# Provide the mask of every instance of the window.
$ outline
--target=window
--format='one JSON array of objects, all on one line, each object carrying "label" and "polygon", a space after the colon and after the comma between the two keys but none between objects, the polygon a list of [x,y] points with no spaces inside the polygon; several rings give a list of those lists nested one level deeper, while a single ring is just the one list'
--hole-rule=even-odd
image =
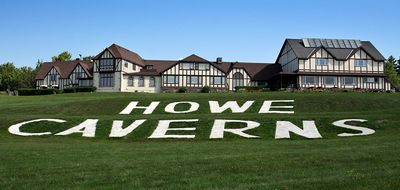
[{"label": "window", "polygon": [[198,70],[209,70],[210,69],[210,65],[205,63],[201,63],[197,64],[197,66]]},{"label": "window", "polygon": [[140,87],[144,87],[144,77],[142,76],[139,77],[138,86]]},{"label": "window", "polygon": [[316,59],[316,65],[325,66],[329,64],[329,59]]},{"label": "window", "polygon": [[100,73],[100,77],[99,86],[102,87],[113,87],[114,85],[114,73]]},{"label": "window", "polygon": [[326,85],[335,85],[336,83],[336,77],[324,77],[325,86]]},{"label": "window", "polygon": [[237,86],[244,86],[244,78],[243,74],[239,73],[241,72],[237,72],[233,74],[233,88],[235,88]]},{"label": "window", "polygon": [[124,64],[125,68],[128,68],[128,62],[125,62]]},{"label": "window", "polygon": [[146,69],[153,69],[153,65],[146,65]]},{"label": "window", "polygon": [[356,78],[354,77],[344,77],[344,82],[342,82],[346,85],[356,85]]},{"label": "window", "polygon": [[132,64],[132,70],[136,70],[136,65]]},{"label": "window", "polygon": [[103,59],[99,60],[99,69],[102,71],[113,71],[114,69],[114,60],[112,59]]},{"label": "window", "polygon": [[134,77],[133,76],[129,76],[128,81],[128,86],[132,86],[130,87],[134,86]]},{"label": "window", "polygon": [[368,61],[366,60],[358,59],[360,60],[355,60],[355,66],[358,67],[366,67],[368,65]]},{"label": "window", "polygon": [[53,82],[57,80],[57,75],[55,74],[50,74],[49,77],[51,82]]},{"label": "window", "polygon": [[211,77],[210,80],[210,84],[215,85],[221,85],[225,84],[225,77]]},{"label": "window", "polygon": [[155,77],[150,77],[149,82],[149,87],[155,87]]},{"label": "window", "polygon": [[192,85],[201,85],[202,83],[202,77],[196,76],[187,76],[187,84]]},{"label": "window", "polygon": [[305,76],[303,77],[302,77],[304,85],[305,84],[315,84],[319,83],[317,81],[317,77],[313,76]]},{"label": "window", "polygon": [[165,79],[167,84],[178,84],[179,78],[179,76],[166,76],[166,78]]},{"label": "window", "polygon": [[373,83],[378,82],[378,79],[373,77],[365,77],[363,79],[365,84],[366,83]]},{"label": "window", "polygon": [[185,70],[190,70],[195,68],[195,64],[193,63],[181,63],[180,65],[180,69]]}]

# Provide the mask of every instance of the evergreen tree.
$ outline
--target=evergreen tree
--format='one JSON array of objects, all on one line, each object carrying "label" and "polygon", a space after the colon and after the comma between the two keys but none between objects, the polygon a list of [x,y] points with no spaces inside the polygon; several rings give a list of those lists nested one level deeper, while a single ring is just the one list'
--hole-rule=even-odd
[{"label": "evergreen tree", "polygon": [[400,77],[397,72],[395,67],[396,61],[396,59],[392,56],[390,56],[385,62],[385,73],[391,81],[393,85],[395,85],[396,88],[398,88],[400,84]]}]

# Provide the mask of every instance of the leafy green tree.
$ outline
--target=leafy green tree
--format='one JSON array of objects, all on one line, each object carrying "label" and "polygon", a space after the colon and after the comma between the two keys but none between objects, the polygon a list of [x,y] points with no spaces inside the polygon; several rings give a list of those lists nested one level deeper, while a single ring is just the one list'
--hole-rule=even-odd
[{"label": "leafy green tree", "polygon": [[65,51],[61,53],[57,56],[53,56],[52,58],[52,61],[67,61],[71,60],[72,56],[68,51]]},{"label": "leafy green tree", "polygon": [[396,71],[395,67],[396,61],[396,59],[392,56],[390,56],[385,62],[385,73],[392,82],[393,85],[398,88],[400,84],[400,77]]},{"label": "leafy green tree", "polygon": [[36,85],[35,84],[36,70],[30,67],[23,67],[19,68],[19,73],[17,80],[18,78],[18,87],[21,88],[35,88]]},{"label": "leafy green tree", "polygon": [[19,70],[15,67],[13,63],[7,62],[7,63],[0,65],[0,90],[15,90],[18,88],[19,82],[18,83]]}]

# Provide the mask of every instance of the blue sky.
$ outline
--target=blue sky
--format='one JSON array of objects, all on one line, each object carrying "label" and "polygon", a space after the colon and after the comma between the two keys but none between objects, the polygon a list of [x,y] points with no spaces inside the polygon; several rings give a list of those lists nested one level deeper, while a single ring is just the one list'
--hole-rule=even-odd
[{"label": "blue sky", "polygon": [[80,54],[84,56],[95,55],[111,44],[116,43],[138,53],[146,59],[178,59],[194,53],[212,61],[219,56],[228,61],[274,62],[285,38],[301,38],[305,37],[358,39],[371,41],[382,53],[386,57],[393,54],[397,59],[400,55],[400,1],[392,0],[342,0],[332,1],[314,0],[292,1],[244,0],[144,0],[140,1],[108,0],[39,0],[35,1],[27,0],[0,0],[0,63],[13,62],[18,66],[34,66],[37,60],[49,61],[51,57],[65,50],[71,52],[75,58]]}]

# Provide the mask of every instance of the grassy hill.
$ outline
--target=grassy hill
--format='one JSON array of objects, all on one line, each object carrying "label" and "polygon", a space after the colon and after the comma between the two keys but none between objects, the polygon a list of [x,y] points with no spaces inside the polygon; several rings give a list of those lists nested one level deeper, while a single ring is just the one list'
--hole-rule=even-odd
[{"label": "grassy hill", "polygon": [[[178,189],[367,189],[400,189],[400,94],[370,93],[295,93],[275,92],[268,93],[174,94],[108,93],[67,94],[33,97],[0,97],[0,189]],[[9,134],[8,127],[19,122],[40,118],[64,119],[67,123],[57,124],[44,122],[26,125],[22,130],[33,132],[51,131],[53,134],[77,125],[87,119],[99,119],[95,138],[86,138],[78,134],[63,137],[59,136],[22,137]],[[231,134],[226,134],[223,140],[212,140],[208,139],[214,119],[239,119],[260,122],[261,126],[247,132],[262,137],[257,139],[247,139]],[[174,132],[180,134],[196,134],[195,139],[148,139],[160,119],[200,119],[194,126],[197,131]],[[314,120],[323,138],[311,140],[293,134],[290,140],[274,140],[275,126],[278,120],[289,121],[301,127],[302,120]],[[361,125],[376,130],[375,134],[359,137],[337,137],[339,133],[354,131],[336,127],[330,124],[336,120],[353,118],[369,120]],[[245,113],[235,114],[227,112],[219,114],[210,114],[208,100],[223,102],[233,100],[243,103],[248,100],[256,101]],[[294,99],[295,114],[257,114],[264,100]],[[126,137],[115,139],[108,138],[113,120],[124,120],[124,127],[138,119],[148,120]],[[176,101],[195,101],[201,105],[197,112],[185,114],[164,113],[164,109],[167,104]],[[128,115],[117,114],[131,101],[140,101],[140,104],[147,105],[152,101],[160,101],[158,108],[150,115],[143,115],[139,109]],[[184,106],[176,108],[184,110]]]}]

